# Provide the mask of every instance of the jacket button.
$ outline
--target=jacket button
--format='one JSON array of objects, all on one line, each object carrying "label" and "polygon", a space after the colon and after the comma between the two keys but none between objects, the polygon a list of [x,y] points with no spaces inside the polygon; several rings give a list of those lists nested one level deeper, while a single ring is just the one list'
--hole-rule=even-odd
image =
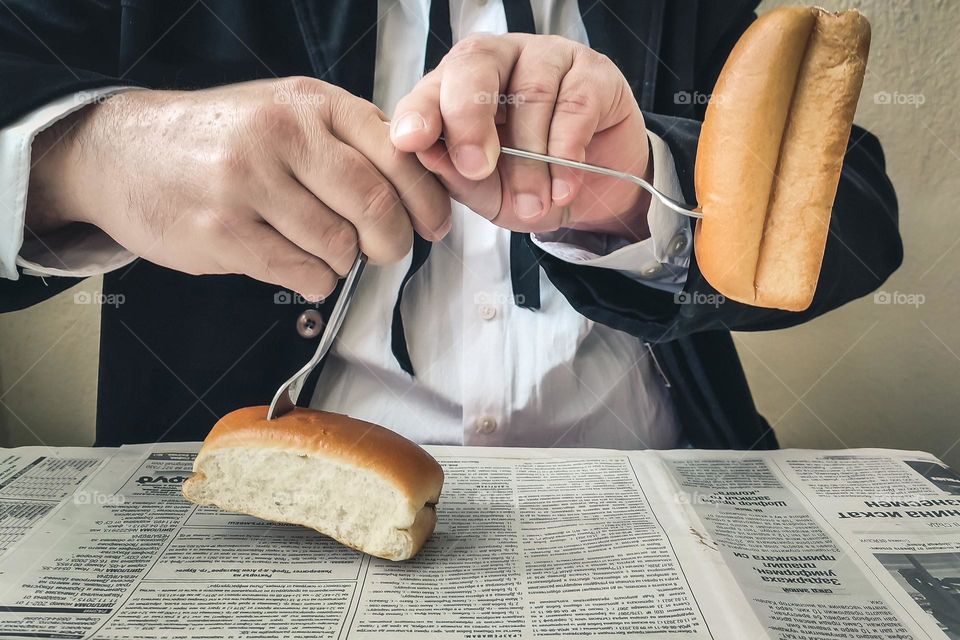
[{"label": "jacket button", "polygon": [[320,334],[324,326],[324,321],[320,312],[315,309],[309,309],[301,313],[297,320],[296,326],[298,334],[303,338],[308,339],[314,338]]}]

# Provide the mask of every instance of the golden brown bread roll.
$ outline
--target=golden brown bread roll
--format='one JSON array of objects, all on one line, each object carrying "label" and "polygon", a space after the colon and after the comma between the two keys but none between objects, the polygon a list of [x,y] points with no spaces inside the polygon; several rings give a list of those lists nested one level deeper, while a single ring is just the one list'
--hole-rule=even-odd
[{"label": "golden brown bread roll", "polygon": [[805,310],[812,302],[823,257],[833,203],[865,69],[870,40],[869,23],[857,10],[834,14],[812,7],[785,7],[760,17],[741,37],[724,66],[707,109],[696,160],[695,181],[697,196],[703,216],[696,227],[695,248],[698,264],[707,281],[722,294],[734,300],[753,305],[795,311]]},{"label": "golden brown bread roll", "polygon": [[443,471],[437,461],[418,445],[383,427],[345,416],[302,408],[274,420],[267,420],[267,407],[251,407],[235,411],[220,419],[207,437],[194,463],[194,475],[183,484],[183,494],[191,501],[278,522],[309,526],[355,549],[393,561],[413,557],[432,533],[437,520],[435,509],[443,484]]}]

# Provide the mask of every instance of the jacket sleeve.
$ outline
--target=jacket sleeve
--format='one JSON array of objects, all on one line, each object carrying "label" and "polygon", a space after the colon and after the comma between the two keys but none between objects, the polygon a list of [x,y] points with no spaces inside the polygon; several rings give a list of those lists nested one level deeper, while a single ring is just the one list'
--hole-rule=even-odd
[{"label": "jacket sleeve", "polygon": [[[55,100],[99,87],[137,84],[122,79],[123,71],[118,68],[121,19],[121,4],[119,0],[73,0],[66,2],[51,0],[7,0],[0,9],[0,109],[0,128],[8,127],[24,116]],[[0,280],[0,311],[10,311],[26,307],[50,297],[76,283],[80,279],[52,277],[48,278],[24,277],[21,272],[19,280]]]},{"label": "jacket sleeve", "polygon": [[[898,212],[895,192],[886,174],[883,151],[876,137],[855,125],[851,135],[834,206],[820,278],[812,306],[803,312],[790,312],[753,307],[725,299],[705,281],[692,254],[687,280],[682,293],[671,295],[650,288],[612,271],[562,263],[539,253],[542,266],[552,282],[578,311],[594,320],[653,342],[668,340],[701,331],[716,330],[749,331],[779,329],[802,323],[877,289],[902,263],[902,245],[898,229]],[[673,154],[683,193],[688,202],[696,202],[693,173],[701,121],[655,113],[644,113],[648,129],[666,141]],[[754,14],[748,16],[733,17],[723,37],[697,36],[698,47],[706,39],[715,53],[698,60],[697,91],[709,96],[721,65]]]}]

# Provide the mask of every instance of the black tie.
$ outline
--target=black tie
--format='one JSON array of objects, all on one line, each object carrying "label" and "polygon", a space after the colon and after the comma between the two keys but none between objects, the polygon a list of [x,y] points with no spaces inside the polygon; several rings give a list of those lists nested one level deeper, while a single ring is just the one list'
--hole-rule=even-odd
[{"label": "black tie", "polygon": [[[515,304],[531,311],[540,308],[539,276],[541,271],[536,256],[526,243],[526,234],[512,232],[510,250],[511,281]],[[404,290],[410,280],[426,262],[431,249],[431,244],[415,233],[411,264],[401,283],[392,315],[391,340],[391,349],[401,368],[410,375],[415,375],[407,344],[401,309]],[[452,44],[449,4],[449,0],[435,0],[431,3],[424,69],[424,74],[437,66]],[[504,5],[509,31],[535,33],[535,26],[530,3],[524,0],[505,0]]]},{"label": "black tie", "polygon": [[[537,258],[526,241],[528,235],[511,231],[510,261],[511,279],[514,301],[520,307],[531,310],[540,309],[540,266]],[[526,1],[514,1],[504,0],[504,7],[507,21],[508,31],[533,34],[537,32],[530,3]]]},{"label": "black tie", "polygon": [[[409,281],[425,263],[431,250],[431,244],[415,233],[411,264],[401,283],[392,315],[391,340],[391,349],[397,361],[403,370],[412,376],[414,372],[408,349],[401,311],[401,306],[404,290]],[[431,2],[424,69],[424,74],[436,67],[450,48],[452,41],[449,6],[449,0],[436,0]]]}]

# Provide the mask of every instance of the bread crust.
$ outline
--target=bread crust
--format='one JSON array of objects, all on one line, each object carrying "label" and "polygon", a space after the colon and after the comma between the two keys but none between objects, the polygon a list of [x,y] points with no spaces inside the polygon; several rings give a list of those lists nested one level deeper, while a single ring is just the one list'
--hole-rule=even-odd
[{"label": "bread crust", "polygon": [[695,168],[695,186],[703,219],[698,222],[695,238],[695,252],[701,272],[715,288],[729,298],[752,304],[755,300],[754,280],[769,198],[772,190],[779,153],[798,73],[816,17],[806,8],[788,7],[770,13],[755,22],[738,41],[725,64],[708,105],[700,137]]},{"label": "bread crust", "polygon": [[194,470],[199,471],[206,455],[218,449],[238,447],[273,448],[294,451],[301,454],[328,458],[369,470],[381,476],[391,483],[414,504],[437,503],[444,479],[442,466],[422,448],[398,434],[381,426],[346,416],[298,407],[280,418],[268,421],[266,405],[237,409],[220,419],[208,435],[194,463]]},{"label": "bread crust", "polygon": [[707,111],[698,150],[695,174],[696,191],[704,217],[696,226],[695,249],[700,270],[713,287],[731,299],[750,304],[794,311],[806,309],[813,300],[828,232],[830,216],[863,77],[870,40],[869,23],[857,10],[834,14],[812,7],[786,7],[762,16],[741,37],[723,68]]}]

